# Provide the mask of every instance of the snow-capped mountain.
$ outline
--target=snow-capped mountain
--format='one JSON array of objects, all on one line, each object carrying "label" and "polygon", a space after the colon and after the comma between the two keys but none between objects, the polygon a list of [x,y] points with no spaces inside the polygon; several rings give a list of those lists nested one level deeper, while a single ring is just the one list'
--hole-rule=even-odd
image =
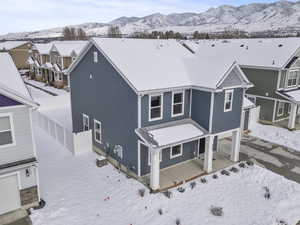
[{"label": "snow-capped mountain", "polygon": [[[228,5],[224,5],[216,8],[211,8],[202,13],[176,13],[165,15],[158,13],[143,17],[121,17],[108,23],[88,23],[71,26],[74,27],[80,27],[84,29],[88,35],[105,35],[109,26],[113,25],[117,25],[120,27],[123,34],[131,34],[135,32],[159,30],[163,31],[170,30],[186,33],[191,33],[197,30],[201,32],[214,32],[223,31],[227,29],[238,29],[250,32],[273,30],[273,31],[278,30],[284,31],[293,30],[300,30],[300,1],[294,2],[282,1],[271,3],[254,3],[237,7]],[[61,36],[62,28],[51,29],[32,32],[14,33],[8,34],[0,37],[0,39],[7,38],[28,38],[51,37],[56,37]]]}]

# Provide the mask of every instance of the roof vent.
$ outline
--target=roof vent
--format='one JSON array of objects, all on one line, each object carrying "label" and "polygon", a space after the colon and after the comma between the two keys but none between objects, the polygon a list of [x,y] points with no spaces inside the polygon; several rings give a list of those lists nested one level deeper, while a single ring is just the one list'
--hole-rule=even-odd
[{"label": "roof vent", "polygon": [[244,44],[241,44],[240,47],[244,47]]},{"label": "roof vent", "polygon": [[212,44],[211,47],[215,47],[215,44]]},{"label": "roof vent", "polygon": [[278,47],[283,47],[283,44],[279,44]]}]

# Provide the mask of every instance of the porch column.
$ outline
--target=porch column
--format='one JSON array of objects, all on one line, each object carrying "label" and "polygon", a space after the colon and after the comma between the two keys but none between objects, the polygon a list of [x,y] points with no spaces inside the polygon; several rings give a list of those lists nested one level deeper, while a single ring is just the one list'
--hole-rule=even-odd
[{"label": "porch column", "polygon": [[207,136],[205,140],[205,149],[204,166],[204,171],[208,173],[210,173],[212,170],[213,154],[213,146],[214,136]]},{"label": "porch column", "polygon": [[160,153],[160,149],[154,149],[150,148],[151,156],[151,164],[150,181],[150,187],[152,190],[156,190],[160,188],[160,161],[159,157]]},{"label": "porch column", "polygon": [[239,129],[232,132],[232,140],[231,157],[231,161],[236,162],[240,161],[239,160],[240,145],[241,137],[241,130]]},{"label": "porch column", "polygon": [[289,129],[291,130],[295,128],[296,117],[297,113],[297,104],[291,103],[291,110],[289,118],[288,126],[288,130]]}]

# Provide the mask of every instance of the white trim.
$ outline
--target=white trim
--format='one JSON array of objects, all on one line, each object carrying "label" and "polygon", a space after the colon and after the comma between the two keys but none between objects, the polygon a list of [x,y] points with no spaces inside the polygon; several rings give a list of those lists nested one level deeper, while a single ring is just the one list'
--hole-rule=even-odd
[{"label": "white trim", "polygon": [[[161,94],[157,94],[149,95],[148,98],[149,105],[148,109],[149,119],[148,117],[149,121],[150,122],[160,120],[164,119],[163,118],[163,98],[164,94],[163,93]],[[156,108],[160,107],[161,108],[160,113],[160,117],[152,119],[151,116],[151,98],[153,97],[157,97],[160,96],[160,104],[161,102],[160,106],[153,107]]]},{"label": "white trim", "polygon": [[88,125],[87,123],[88,130],[90,130],[90,125],[89,116],[83,113],[82,114],[82,119],[83,131],[88,131],[86,130],[85,129],[85,119],[89,120],[88,121]]},{"label": "white trim", "polygon": [[280,85],[282,76],[282,70],[279,70],[277,78],[278,78],[277,81],[277,89],[280,89]]},{"label": "white trim", "polygon": [[273,110],[272,121],[273,122],[275,122],[276,115],[276,111],[277,101],[279,100],[274,100]]},{"label": "white trim", "polygon": [[[274,98],[270,97],[261,96],[259,95],[247,94],[247,96],[252,96],[253,97],[265,99],[269,100],[278,101],[286,102],[290,103],[291,101],[279,99]],[[280,95],[280,93],[276,93],[278,92],[275,93]]]},{"label": "white trim", "polygon": [[[171,148],[170,146],[170,159],[172,159],[182,156],[183,152],[183,143],[175,145],[174,144]],[[180,153],[176,155],[173,155],[172,152],[173,148],[177,146],[180,146]]]},{"label": "white trim", "polygon": [[190,89],[189,94],[190,92],[190,100],[189,105],[190,103],[189,108],[189,116],[191,119],[192,111],[192,95],[193,89]]},{"label": "white trim", "polygon": [[[94,119],[94,138],[95,142],[98,142],[96,143],[102,144],[102,123],[99,121],[98,120]],[[97,132],[99,133],[100,139],[99,141],[96,137],[96,132]],[[100,125],[99,126],[99,130],[97,131],[96,128],[96,124]]]},{"label": "white trim", "polygon": [[93,51],[93,63],[98,63],[98,52],[97,51]]},{"label": "white trim", "polygon": [[213,113],[214,107],[214,94],[215,93],[211,92],[211,96],[210,111],[209,126],[209,131],[211,134],[212,130],[213,115],[214,111]]},{"label": "white trim", "polygon": [[240,126],[243,131],[244,127],[244,121],[245,123],[244,119],[246,119],[244,117],[245,113],[243,109],[244,101],[245,93],[245,89],[243,89],[242,105],[241,114]]},{"label": "white trim", "polygon": [[[171,117],[175,117],[182,116],[184,115],[185,101],[185,90],[181,91],[173,91],[172,94],[172,102]],[[182,94],[182,102],[180,103],[176,103],[174,104],[174,95],[177,94]],[[182,112],[177,114],[174,114],[174,105],[180,105],[181,103],[182,107]]]},{"label": "white trim", "polygon": [[141,128],[141,100],[142,96],[140,95],[138,95],[138,128]]},{"label": "white trim", "polygon": [[0,107],[0,111],[4,110],[8,110],[13,109],[24,108],[28,106],[26,105],[17,105],[13,106],[10,106]]},{"label": "white trim", "polygon": [[[286,80],[286,84],[285,89],[292,89],[298,86],[299,80],[299,70],[297,69],[291,69],[287,71],[287,76],[286,74],[287,79]],[[290,73],[295,72],[296,72],[296,78],[296,83],[289,86],[289,84],[288,86],[289,80],[295,80],[289,77],[293,75]]]},{"label": "white trim", "polygon": [[[232,111],[233,102],[234,94],[234,89],[230,89],[232,90],[225,90],[224,99],[224,112],[227,112]],[[226,102],[227,104],[226,99],[227,94],[231,94],[230,107],[229,109],[226,109]]]},{"label": "white trim", "polygon": [[[32,116],[33,110],[31,107],[29,110],[30,125],[32,140],[33,150],[35,158],[37,158],[36,143],[34,134],[33,129],[33,121]],[[56,125],[55,127],[55,132],[56,130]],[[57,134],[56,135],[57,137]]]},{"label": "white trim", "polygon": [[[151,166],[151,148],[146,145],[143,143],[142,144],[148,148],[148,166]],[[159,147],[159,161],[162,162],[162,151]]]},{"label": "white trim", "polygon": [[[5,130],[7,131],[11,131],[12,141],[12,143],[3,145],[0,145],[0,148],[7,148],[11,147],[16,146],[16,140],[15,135],[14,122],[13,113],[0,113],[0,117],[7,117],[9,118],[10,126],[11,127],[10,130]],[[4,132],[6,131],[1,131]]]},{"label": "white trim", "polygon": [[[18,184],[18,189],[21,190],[22,188],[20,175],[20,171],[14,171],[16,172],[7,173],[3,175],[0,175],[1,180],[3,178],[4,178],[12,176],[16,176],[15,175],[17,176]],[[21,206],[21,201],[20,204]]]},{"label": "white trim", "polygon": [[138,142],[138,169],[137,167],[138,171],[138,175],[140,178],[141,174],[141,148],[140,147],[141,143],[144,143],[142,141],[138,140],[137,144]]},{"label": "white trim", "polygon": [[288,114],[292,113],[291,112],[292,104],[290,103],[286,103],[284,104],[288,104]]},{"label": "white trim", "polygon": [[[285,107],[285,102],[278,101],[277,114],[277,116],[282,116],[284,113],[284,107],[285,109],[284,105]],[[282,109],[282,111],[280,114],[279,110]],[[280,108],[279,106],[282,105],[284,106]]]}]

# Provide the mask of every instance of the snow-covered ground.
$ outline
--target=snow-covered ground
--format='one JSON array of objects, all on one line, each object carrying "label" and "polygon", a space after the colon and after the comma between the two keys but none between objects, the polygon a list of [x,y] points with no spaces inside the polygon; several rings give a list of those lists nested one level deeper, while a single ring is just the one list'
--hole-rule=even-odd
[{"label": "snow-covered ground", "polygon": [[[290,225],[296,224],[300,218],[300,185],[284,178],[258,166],[241,169],[238,173],[227,176],[219,175],[219,179],[213,179],[211,175],[205,176],[208,182],[204,184],[196,180],[197,185],[193,190],[186,184],[186,190],[183,194],[173,189],[173,196],[170,200],[162,194],[149,194],[148,190],[143,198],[138,195],[138,190],[144,186],[133,179],[128,179],[110,165],[98,169],[95,164],[96,154],[92,153],[76,157],[72,155],[58,145],[40,129],[35,128],[40,171],[40,180],[42,196],[47,202],[46,208],[32,212],[33,225],[131,225],[174,225],[177,218],[181,220],[181,224],[196,225],[202,224],[211,225],[275,225],[277,220],[284,220]],[[213,216],[210,212],[211,206],[223,207],[224,214],[221,218]],[[269,187],[271,195],[270,201],[264,198],[264,186]],[[163,210],[163,215],[159,214],[158,209]]]},{"label": "snow-covered ground", "polygon": [[300,131],[290,131],[284,128],[277,127],[269,125],[265,125],[258,123],[254,121],[250,121],[249,126],[249,128],[251,131],[250,135],[261,139],[264,140],[287,147],[300,152]]}]

